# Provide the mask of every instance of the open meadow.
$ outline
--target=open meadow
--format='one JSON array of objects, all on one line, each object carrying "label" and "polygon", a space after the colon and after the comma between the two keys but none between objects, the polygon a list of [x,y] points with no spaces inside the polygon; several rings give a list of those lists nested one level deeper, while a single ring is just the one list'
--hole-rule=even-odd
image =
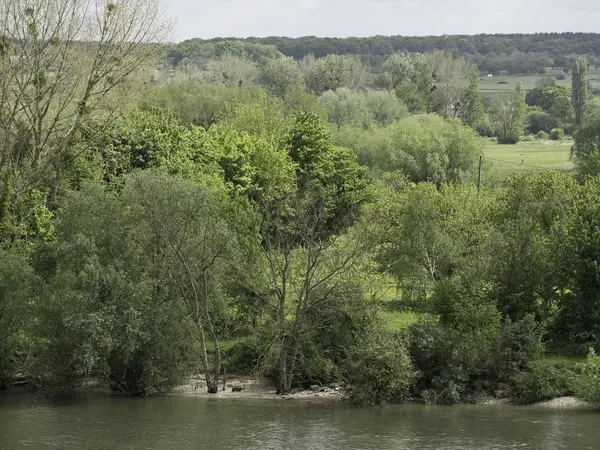
[{"label": "open meadow", "polygon": [[515,173],[531,171],[540,171],[545,169],[560,170],[572,170],[573,164],[570,160],[570,151],[573,144],[573,139],[565,139],[561,141],[543,140],[522,141],[514,145],[507,145],[499,144],[493,139],[488,139],[484,151],[484,165],[494,173],[506,176]]},{"label": "open meadow", "polygon": [[[543,76],[535,73],[531,75],[494,75],[492,78],[482,77],[479,83],[480,89],[484,97],[490,97],[496,94],[514,89],[519,81],[523,84],[525,90],[532,90]],[[591,69],[589,72],[589,79],[592,89],[600,89],[600,69]],[[562,85],[571,86],[572,78],[572,74],[569,72],[564,80],[556,80],[556,85]],[[557,71],[553,69],[548,69],[545,76],[554,76]]]}]

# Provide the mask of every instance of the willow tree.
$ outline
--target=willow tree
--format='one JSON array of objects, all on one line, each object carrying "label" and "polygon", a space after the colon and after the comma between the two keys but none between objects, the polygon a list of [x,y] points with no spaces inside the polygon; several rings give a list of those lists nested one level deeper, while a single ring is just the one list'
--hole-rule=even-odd
[{"label": "willow tree", "polygon": [[[3,0],[0,4],[0,174],[5,187],[0,196],[11,196],[8,202],[14,205],[33,190],[40,190],[52,205],[55,201],[58,188],[68,169],[80,152],[83,135],[94,129],[100,129],[114,114],[128,97],[139,76],[148,75],[170,30],[157,0]],[[0,211],[0,215],[19,214],[13,211]]]}]

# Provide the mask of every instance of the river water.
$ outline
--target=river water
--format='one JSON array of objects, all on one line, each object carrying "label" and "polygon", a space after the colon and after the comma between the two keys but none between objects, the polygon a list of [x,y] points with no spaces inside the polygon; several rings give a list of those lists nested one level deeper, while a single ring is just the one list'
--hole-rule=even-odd
[{"label": "river water", "polygon": [[352,408],[330,402],[318,403],[295,400],[228,400],[169,396],[150,398],[127,398],[108,396],[66,401],[51,401],[26,394],[0,394],[0,450],[37,449],[143,450],[228,449],[465,449],[600,449],[600,412],[492,405],[456,406],[449,407],[414,405],[391,406],[383,410]]}]

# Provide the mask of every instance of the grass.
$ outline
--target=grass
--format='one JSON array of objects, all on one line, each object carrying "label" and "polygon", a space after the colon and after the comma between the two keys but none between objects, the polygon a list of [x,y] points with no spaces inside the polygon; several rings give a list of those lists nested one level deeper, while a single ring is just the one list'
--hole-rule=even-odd
[{"label": "grass", "polygon": [[570,369],[575,370],[578,364],[585,361],[585,357],[581,356],[575,356],[553,355],[547,355],[542,359],[549,364],[551,364],[556,367]]},{"label": "grass", "polygon": [[[500,92],[504,92],[514,89],[519,81],[523,84],[525,90],[530,90],[534,88],[543,75],[496,75],[492,78],[482,77],[479,84],[481,90],[484,96],[488,97]],[[594,69],[590,71],[588,76],[593,88],[600,88],[600,69]],[[555,80],[557,85],[565,85],[570,87],[572,78],[571,73],[568,73],[565,80]],[[554,76],[556,71],[548,68],[545,76]]]},{"label": "grass", "polygon": [[541,140],[523,141],[513,145],[508,145],[498,144],[495,140],[489,139],[486,144],[484,151],[485,165],[493,172],[506,176],[514,173],[518,173],[530,171],[540,171],[545,169],[562,170],[572,170],[573,164],[569,160],[570,154],[570,150],[573,144],[573,140],[567,139],[561,141]]},{"label": "grass", "polygon": [[391,311],[384,313],[387,320],[389,329],[392,331],[396,331],[406,329],[411,325],[417,322],[421,314],[415,312],[409,311]]}]

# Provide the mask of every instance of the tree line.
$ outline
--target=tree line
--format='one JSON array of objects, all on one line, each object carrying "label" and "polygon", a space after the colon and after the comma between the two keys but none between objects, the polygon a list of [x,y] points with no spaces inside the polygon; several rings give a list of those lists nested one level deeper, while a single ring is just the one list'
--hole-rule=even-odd
[{"label": "tree line", "polygon": [[[486,108],[478,88],[477,70],[470,61],[444,52],[394,55],[385,63],[375,89],[361,89],[366,72],[359,58],[341,55],[305,59],[302,66],[290,58],[224,54],[182,78],[152,82],[152,69],[162,56],[161,37],[166,36],[157,1],[141,0],[127,8],[111,4],[93,11],[86,2],[43,1],[37,10],[11,0],[0,6],[2,32],[5,37],[0,72],[0,388],[22,385],[68,395],[97,379],[126,396],[167,392],[193,375],[202,374],[208,392],[216,393],[225,371],[268,378],[282,396],[296,387],[343,381],[348,401],[362,406],[419,399],[430,403],[457,403],[484,389],[495,393],[508,383],[513,399],[526,403],[569,393],[599,403],[599,279],[599,104],[587,90],[587,64],[580,60],[570,95],[548,82],[528,100],[521,86]],[[528,112],[541,112],[575,123],[574,173],[550,171],[502,178],[486,177],[480,193],[475,186],[486,120],[500,139],[519,140]],[[558,367],[544,357],[548,351],[588,357],[576,367]],[[90,31],[89,39],[83,42],[74,29]],[[402,324],[394,323],[394,317],[409,318]]]},{"label": "tree line", "polygon": [[239,38],[190,39],[168,47],[168,57],[175,66],[183,59],[201,59],[213,57],[231,51],[233,47],[246,47],[248,52],[267,51],[278,51],[285,55],[299,60],[311,54],[320,59],[330,54],[355,55],[375,71],[379,71],[383,62],[395,53],[429,53],[435,51],[447,51],[456,56],[463,56],[475,63],[481,72],[497,73],[504,71],[513,74],[536,73],[548,66],[570,69],[576,56],[587,56],[591,64],[598,65],[599,35],[594,33],[536,33],[538,34],[452,35],[416,37],[400,36],[378,36],[362,38],[320,38],[312,36],[297,38],[275,37],[238,39]]}]

